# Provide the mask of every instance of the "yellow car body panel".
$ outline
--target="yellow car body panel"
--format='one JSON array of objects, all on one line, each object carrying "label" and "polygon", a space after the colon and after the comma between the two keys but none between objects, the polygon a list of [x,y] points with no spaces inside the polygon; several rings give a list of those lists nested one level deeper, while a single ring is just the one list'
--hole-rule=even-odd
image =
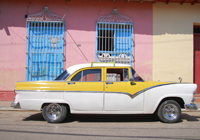
[{"label": "yellow car body panel", "polygon": [[64,91],[65,85],[66,82],[50,81],[32,81],[30,82],[18,82],[17,81],[15,90],[38,90],[45,91],[43,90],[48,91]]},{"label": "yellow car body panel", "polygon": [[66,88],[65,86],[65,91],[96,91],[103,92],[103,82],[68,82]]}]

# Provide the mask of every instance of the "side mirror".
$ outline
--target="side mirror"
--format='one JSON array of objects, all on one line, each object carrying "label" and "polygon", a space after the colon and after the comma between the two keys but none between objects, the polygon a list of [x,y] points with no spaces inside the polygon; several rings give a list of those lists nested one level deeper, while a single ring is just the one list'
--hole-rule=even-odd
[{"label": "side mirror", "polygon": [[133,78],[130,78],[130,84],[132,85],[136,85],[136,84]]}]

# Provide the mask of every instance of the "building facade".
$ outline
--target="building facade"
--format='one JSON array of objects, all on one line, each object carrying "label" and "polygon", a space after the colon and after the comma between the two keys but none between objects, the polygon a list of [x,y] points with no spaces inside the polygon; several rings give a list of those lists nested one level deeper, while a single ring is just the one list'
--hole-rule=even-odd
[{"label": "building facade", "polygon": [[114,61],[118,63],[126,63],[132,65],[135,70],[146,80],[165,81],[173,81],[178,82],[178,77],[182,77],[183,82],[194,82],[195,77],[194,70],[194,34],[193,30],[200,25],[200,4],[192,1],[188,3],[173,3],[150,1],[151,2],[116,0],[117,1],[91,0],[58,0],[46,0],[42,1],[36,0],[32,1],[20,0],[16,1],[10,0],[0,1],[0,36],[1,40],[0,45],[0,100],[12,100],[14,96],[14,90],[16,81],[47,80],[52,80],[66,68],[75,64],[88,63],[92,61],[105,62]]},{"label": "building facade", "polygon": [[[200,47],[199,38],[195,37],[200,33],[199,31],[195,32],[195,30],[200,24],[200,9],[199,11],[200,5],[198,4],[194,5],[190,4],[185,4],[181,5],[180,3],[170,3],[167,5],[164,3],[157,3],[153,5],[153,76],[153,80],[158,81],[156,80],[165,81],[178,81],[178,77],[182,77],[184,83],[185,82],[196,83],[200,85],[199,65],[200,61],[194,57],[198,57],[198,53],[199,49],[194,49]],[[200,93],[200,88],[198,88],[197,92]]]}]

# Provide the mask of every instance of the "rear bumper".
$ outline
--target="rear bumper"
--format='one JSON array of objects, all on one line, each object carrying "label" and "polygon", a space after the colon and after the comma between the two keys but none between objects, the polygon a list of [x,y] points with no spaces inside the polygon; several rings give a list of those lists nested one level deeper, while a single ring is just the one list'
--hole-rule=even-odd
[{"label": "rear bumper", "polygon": [[21,109],[20,103],[15,101],[14,100],[11,104],[11,107],[18,109]]},{"label": "rear bumper", "polygon": [[198,110],[198,107],[193,103],[189,104],[185,104],[185,109],[188,111],[194,111]]}]

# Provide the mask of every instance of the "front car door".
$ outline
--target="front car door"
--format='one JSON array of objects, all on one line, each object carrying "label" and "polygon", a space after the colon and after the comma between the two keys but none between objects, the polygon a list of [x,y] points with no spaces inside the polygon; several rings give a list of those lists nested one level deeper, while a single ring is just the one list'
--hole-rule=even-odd
[{"label": "front car door", "polygon": [[135,74],[133,69],[129,67],[125,68],[107,68],[105,69],[106,73],[105,90],[105,95],[104,110],[107,111],[130,111],[139,113],[143,111],[143,98],[144,100],[143,94],[138,94],[143,88],[143,81],[141,78],[137,79],[134,83],[131,84],[130,79],[131,77],[132,79]]},{"label": "front car door", "polygon": [[65,88],[64,99],[65,100],[70,104],[71,110],[76,111],[102,111],[103,109],[103,88],[102,73],[102,69],[100,68],[87,68],[89,69],[84,69],[80,70],[71,76],[67,82],[67,84]]}]

